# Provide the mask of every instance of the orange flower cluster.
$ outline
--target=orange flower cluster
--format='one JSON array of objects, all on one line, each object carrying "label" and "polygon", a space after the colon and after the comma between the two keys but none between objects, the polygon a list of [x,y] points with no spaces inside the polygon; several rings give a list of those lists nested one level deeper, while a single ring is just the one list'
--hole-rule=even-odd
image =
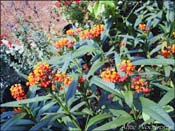
[{"label": "orange flower cluster", "polygon": [[146,24],[139,24],[139,27],[138,28],[143,31],[144,31],[148,30],[146,28]]},{"label": "orange flower cluster", "polygon": [[74,44],[74,41],[72,41],[66,38],[64,38],[58,41],[54,44],[56,48],[59,48],[57,49],[62,48],[65,46],[67,46],[67,48],[72,48]]},{"label": "orange flower cluster", "polygon": [[114,68],[110,69],[110,68],[105,69],[107,70],[102,71],[100,75],[104,81],[113,82],[117,82],[120,76],[119,75],[115,70]]},{"label": "orange flower cluster", "polygon": [[30,73],[28,77],[28,79],[27,86],[38,85],[44,88],[48,87],[52,82],[51,78],[53,74],[51,72],[51,68],[50,68],[48,63],[44,62],[39,62],[34,68],[33,72]]},{"label": "orange flower cluster", "polygon": [[81,39],[84,39],[82,40],[87,39],[98,38],[104,30],[104,25],[100,24],[102,25],[93,25],[95,26],[91,29],[87,29],[80,32],[80,35]]},{"label": "orange flower cluster", "polygon": [[73,29],[70,29],[66,31],[66,34],[71,36],[75,36],[75,33]]},{"label": "orange flower cluster", "polygon": [[143,81],[143,78],[142,80],[140,76],[136,76],[136,77],[132,79],[132,83],[131,88],[135,90],[136,90],[137,93],[143,92],[144,93],[149,93],[150,91],[150,89],[148,87],[148,83]]},{"label": "orange flower cluster", "polygon": [[164,57],[168,58],[171,54],[171,53],[175,54],[175,44],[171,45],[173,46],[169,46],[162,48],[161,53]]},{"label": "orange flower cluster", "polygon": [[70,29],[66,31],[66,34],[72,36],[74,36],[78,34],[81,30],[81,28],[77,28],[79,29]]},{"label": "orange flower cluster", "polygon": [[116,65],[119,66],[120,70],[123,72],[125,72],[125,75],[124,76],[120,76],[119,74],[115,69],[115,68],[110,69],[110,68],[105,69],[107,70],[102,71],[100,75],[104,81],[113,82],[123,82],[127,79],[129,75],[133,73],[134,69],[135,68],[129,60],[124,60],[120,63],[122,64]]},{"label": "orange flower cluster", "polygon": [[117,65],[120,69],[121,71],[126,73],[128,75],[132,74],[135,68],[135,67],[131,62],[130,60],[124,60],[121,62],[122,63]]},{"label": "orange flower cluster", "polygon": [[54,75],[54,80],[57,82],[64,82],[62,83],[66,86],[69,86],[73,79],[71,78],[73,77],[67,76],[65,72],[61,72],[63,73],[58,73]]},{"label": "orange flower cluster", "polygon": [[11,94],[15,100],[16,99],[18,101],[24,99],[28,98],[27,97],[27,96],[21,84],[15,84],[11,86],[10,90]]},{"label": "orange flower cluster", "polygon": [[[66,73],[65,72],[53,74],[51,68],[50,68],[48,63],[44,62],[39,62],[34,68],[33,72],[30,73],[28,77],[28,82],[26,84],[27,86],[38,85],[42,87],[42,88],[46,88],[52,84],[56,82],[62,82],[65,86],[69,86],[72,81],[73,80],[71,76],[66,75]],[[55,88],[54,86],[53,88]]]}]

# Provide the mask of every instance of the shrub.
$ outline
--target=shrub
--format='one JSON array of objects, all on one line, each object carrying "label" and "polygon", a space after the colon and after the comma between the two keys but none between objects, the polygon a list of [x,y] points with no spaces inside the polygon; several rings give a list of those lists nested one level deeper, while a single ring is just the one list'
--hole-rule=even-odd
[{"label": "shrub", "polygon": [[[173,114],[174,108],[173,104],[175,83],[174,77],[175,73],[174,34],[175,30],[172,15],[174,15],[172,1],[158,2],[159,1],[137,2],[124,2],[104,1],[98,1],[93,3],[92,9],[89,9],[93,16],[95,23],[102,18],[103,22],[96,23],[88,27],[81,27],[81,30],[73,26],[68,30],[64,36],[58,36],[56,40],[50,40],[53,44],[52,56],[48,59],[45,59],[34,66],[33,70],[29,73],[28,78],[27,86],[30,86],[26,96],[21,87],[20,92],[25,96],[23,100],[1,104],[2,107],[11,107],[19,109],[19,112],[12,111],[2,113],[2,129],[7,130],[15,129],[28,130],[105,130],[127,130],[131,129],[136,130],[146,129],[157,130],[174,130],[174,118]],[[129,14],[124,12],[130,10]],[[38,91],[42,91],[41,95]],[[100,14],[102,17],[98,17]]]}]

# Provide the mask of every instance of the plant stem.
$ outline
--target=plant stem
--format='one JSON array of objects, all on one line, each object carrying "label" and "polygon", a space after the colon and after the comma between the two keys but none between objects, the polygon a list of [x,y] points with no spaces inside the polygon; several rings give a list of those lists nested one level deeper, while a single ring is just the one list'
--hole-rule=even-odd
[{"label": "plant stem", "polygon": [[27,105],[24,105],[24,109],[25,109],[27,113],[34,122],[37,123],[37,121],[34,116],[31,110],[29,109]]},{"label": "plant stem", "polygon": [[81,131],[81,129],[78,123],[71,114],[68,109],[68,108],[65,107],[62,103],[60,99],[51,91],[51,93],[54,98],[57,102],[63,109],[67,116],[69,116],[69,117],[74,125],[78,128],[79,131]]}]

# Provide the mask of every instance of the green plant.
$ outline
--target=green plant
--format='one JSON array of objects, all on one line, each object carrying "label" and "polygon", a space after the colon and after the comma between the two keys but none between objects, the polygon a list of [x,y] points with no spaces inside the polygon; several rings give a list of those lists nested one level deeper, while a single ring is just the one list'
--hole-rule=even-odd
[{"label": "green plant", "polygon": [[[140,2],[126,2],[122,5],[116,5],[120,8],[114,9],[113,4],[119,4],[112,1],[108,3],[98,2],[94,4],[93,8],[97,8],[96,5],[101,6],[111,3],[108,10],[114,10],[114,16],[108,17],[108,12],[99,12],[105,17],[104,25],[95,25],[87,29],[78,30],[74,27],[68,31],[66,35],[57,40],[52,40],[53,46],[52,57],[44,60],[36,65],[30,73],[28,77],[28,82],[29,90],[27,95],[28,99],[1,104],[1,107],[18,107],[22,108],[22,112],[8,120],[6,116],[11,116],[16,112],[6,112],[2,113],[2,129],[12,129],[19,128],[23,130],[90,130],[96,131],[101,130],[125,130],[129,129],[138,130],[174,130],[174,121],[175,117],[173,113],[174,109],[174,98],[175,82],[174,78],[175,70],[175,50],[175,33],[174,24],[172,18],[166,17],[167,9],[167,5],[157,1]],[[131,12],[128,14],[123,14],[123,10],[126,11],[125,6],[130,8]],[[170,54],[165,56],[162,51],[166,50]],[[38,95],[37,91],[42,91],[42,96]],[[170,5],[175,2],[169,1],[168,4]],[[168,9],[174,9],[174,7],[169,6]]]}]

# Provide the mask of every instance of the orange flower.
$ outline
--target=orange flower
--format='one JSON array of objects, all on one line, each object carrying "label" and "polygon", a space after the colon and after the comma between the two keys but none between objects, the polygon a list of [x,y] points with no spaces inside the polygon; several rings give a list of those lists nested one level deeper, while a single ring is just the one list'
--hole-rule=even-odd
[{"label": "orange flower", "polygon": [[64,82],[63,82],[65,86],[69,86],[70,85],[72,81],[72,77],[68,76],[64,79]]},{"label": "orange flower", "polygon": [[80,32],[80,35],[81,39],[84,39],[82,40],[87,39],[98,38],[104,30],[104,25],[100,24],[102,25],[93,25],[95,26],[91,29],[87,29]]},{"label": "orange flower", "polygon": [[166,49],[162,49],[162,51],[161,52],[164,57],[168,58],[170,55],[170,49],[169,51],[166,47]]},{"label": "orange flower", "polygon": [[64,72],[60,73],[55,74],[54,79],[55,81],[59,82],[63,82],[66,77],[66,73]]},{"label": "orange flower", "polygon": [[73,29],[70,29],[66,31],[66,34],[71,36],[75,36],[75,33]]},{"label": "orange flower", "polygon": [[10,90],[12,97],[18,101],[24,99],[28,98],[27,97],[27,96],[21,84],[15,84],[11,86]]},{"label": "orange flower", "polygon": [[30,73],[28,77],[28,82],[25,84],[28,86],[38,85],[44,88],[47,88],[52,82],[51,78],[53,74],[51,72],[51,68],[50,68],[48,63],[44,62],[38,62],[36,66],[34,68],[33,72]]},{"label": "orange flower", "polygon": [[139,27],[138,28],[143,31],[146,31],[146,24],[139,24]]},{"label": "orange flower", "polygon": [[126,75],[128,75],[132,74],[135,68],[135,67],[131,62],[130,60],[123,60],[120,65],[119,63],[118,65],[121,71],[126,73]]},{"label": "orange flower", "polygon": [[108,67],[105,71],[102,71],[100,75],[104,81],[113,82],[117,82],[119,78],[119,74],[116,72],[114,68],[110,70]]},{"label": "orange flower", "polygon": [[66,38],[62,38],[64,39],[60,39],[59,41],[55,42],[55,44],[54,44],[56,48],[60,49],[61,48],[65,46],[68,46],[66,47],[70,48],[74,45],[74,41],[72,41]]},{"label": "orange flower", "polygon": [[148,83],[142,80],[144,79],[141,79],[141,76],[137,76],[132,79],[132,83],[131,88],[133,89],[138,93],[142,92],[145,93],[149,93],[150,91],[150,89],[148,87]]},{"label": "orange flower", "polygon": [[[55,82],[63,82],[63,83],[65,86],[69,86],[72,81],[72,77],[71,76],[67,76],[65,72],[61,72],[63,73],[59,73],[55,74],[54,78]],[[62,87],[62,89],[63,89],[63,88]]]}]

